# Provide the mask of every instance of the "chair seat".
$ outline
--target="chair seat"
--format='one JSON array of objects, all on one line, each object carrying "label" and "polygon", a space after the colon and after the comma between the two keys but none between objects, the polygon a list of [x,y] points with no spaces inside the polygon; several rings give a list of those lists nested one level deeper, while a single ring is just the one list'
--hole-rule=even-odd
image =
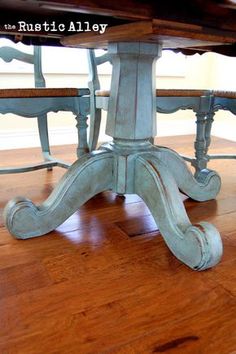
[{"label": "chair seat", "polygon": [[200,89],[199,90],[197,89],[157,89],[156,92],[156,97],[199,97],[207,95],[209,95],[209,91]]},{"label": "chair seat", "polygon": [[109,97],[110,95],[110,91],[108,90],[96,90],[95,93],[96,96],[99,97]]},{"label": "chair seat", "polygon": [[[156,97],[200,97],[210,93],[206,90],[183,89],[157,89],[156,92]],[[108,90],[97,90],[95,93],[97,97],[109,97],[110,95],[110,91]]]},{"label": "chair seat", "polygon": [[213,91],[214,96],[217,97],[228,98],[232,98],[232,99],[236,98],[236,92],[232,91]]},{"label": "chair seat", "polygon": [[[156,97],[198,97],[206,95],[210,93],[215,96],[225,98],[232,98],[232,99],[236,98],[236,91],[213,91],[205,90],[185,89],[157,89],[156,92]],[[110,91],[108,90],[97,90],[95,93],[97,97],[109,97],[110,95]]]},{"label": "chair seat", "polygon": [[74,88],[27,88],[25,89],[0,89],[0,98],[31,98],[52,97],[76,97],[80,96],[89,95],[90,93],[89,89],[87,88],[82,89]]}]

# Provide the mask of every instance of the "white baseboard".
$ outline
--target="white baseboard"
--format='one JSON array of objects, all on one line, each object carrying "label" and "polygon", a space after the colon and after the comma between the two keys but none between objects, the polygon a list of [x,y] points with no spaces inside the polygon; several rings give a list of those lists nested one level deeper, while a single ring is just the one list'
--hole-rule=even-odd
[{"label": "white baseboard", "polygon": [[[19,131],[14,130],[10,131],[0,132],[0,150],[14,149],[32,147],[40,147],[40,142],[38,132],[37,130],[23,130]],[[61,128],[50,129],[49,136],[50,144],[51,146],[56,145],[73,144],[77,144],[78,141],[76,128],[60,127]]]},{"label": "white baseboard", "polygon": [[[11,130],[7,131],[0,131],[0,150],[16,149],[21,148],[35,147],[39,147],[40,143],[38,134],[37,130]],[[157,136],[167,136],[182,135],[195,134],[195,125],[191,120],[187,121],[183,121],[179,120],[174,126],[173,122],[166,120],[160,120],[157,125]],[[49,134],[50,144],[51,146],[56,145],[78,144],[77,132],[77,129],[73,127],[59,127],[55,128],[50,128]],[[229,124],[225,124],[225,122],[220,122],[220,124],[213,126],[212,135],[236,141],[235,132],[236,128]],[[111,140],[111,137],[107,136],[103,131],[100,136],[99,141],[102,142]]]}]

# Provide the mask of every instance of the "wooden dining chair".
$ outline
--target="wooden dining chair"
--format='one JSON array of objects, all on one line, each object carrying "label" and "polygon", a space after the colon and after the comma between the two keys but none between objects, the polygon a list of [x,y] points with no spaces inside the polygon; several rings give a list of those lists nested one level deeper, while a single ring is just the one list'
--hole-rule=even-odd
[{"label": "wooden dining chair", "polygon": [[45,81],[42,71],[41,46],[33,46],[33,54],[25,53],[15,48],[3,45],[0,49],[0,57],[6,62],[11,62],[13,59],[34,65],[34,75],[35,87],[28,89],[0,89],[0,114],[10,113],[24,117],[31,118],[37,118],[38,128],[40,140],[44,161],[36,164],[19,167],[0,168],[0,174],[25,172],[45,168],[49,170],[56,165],[64,168],[68,168],[69,164],[55,158],[51,155],[49,142],[48,131],[47,113],[51,112],[66,111],[72,112],[75,116],[77,122],[78,136],[79,144],[78,142],[77,155],[78,157],[87,152],[88,152],[87,133],[87,117],[89,113],[89,108],[90,102],[89,95],[90,93],[88,88],[46,88]]}]

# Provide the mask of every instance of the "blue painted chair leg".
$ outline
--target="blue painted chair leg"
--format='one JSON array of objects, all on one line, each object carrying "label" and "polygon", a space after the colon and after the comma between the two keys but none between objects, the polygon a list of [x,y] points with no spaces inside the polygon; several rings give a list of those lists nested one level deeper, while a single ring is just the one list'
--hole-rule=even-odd
[{"label": "blue painted chair leg", "polygon": [[89,150],[92,151],[96,149],[97,147],[99,136],[100,129],[101,123],[101,110],[96,108],[95,107],[94,111],[91,110],[90,118],[89,131]]},{"label": "blue painted chair leg", "polygon": [[77,157],[79,158],[85,154],[89,152],[88,142],[87,135],[87,128],[88,126],[87,121],[88,117],[79,113],[76,117],[75,117],[77,122],[76,126],[78,135]]},{"label": "blue painted chair leg", "polygon": [[207,157],[208,152],[211,142],[211,133],[212,125],[214,121],[214,118],[215,112],[213,111],[208,113],[206,120],[205,133],[205,154]]},{"label": "blue painted chair leg", "polygon": [[[45,114],[38,117],[37,118],[38,129],[41,146],[43,156],[45,161],[50,161],[50,157],[49,159],[50,155],[51,157],[49,140],[48,131],[48,127],[47,114]],[[54,168],[48,166],[47,170],[50,171]]]}]

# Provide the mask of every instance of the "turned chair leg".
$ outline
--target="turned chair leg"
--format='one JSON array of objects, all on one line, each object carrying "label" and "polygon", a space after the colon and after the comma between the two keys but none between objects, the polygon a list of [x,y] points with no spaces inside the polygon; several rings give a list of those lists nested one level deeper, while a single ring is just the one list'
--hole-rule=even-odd
[{"label": "turned chair leg", "polygon": [[193,165],[195,168],[195,174],[197,175],[199,172],[207,167],[207,160],[205,151],[206,151],[205,131],[206,121],[206,116],[205,112],[197,112],[196,115],[196,123],[197,127],[196,132],[196,139],[194,143],[195,155],[195,162],[194,160]]},{"label": "turned chair leg", "polygon": [[95,108],[94,112],[91,111],[90,115],[89,134],[89,150],[92,151],[96,149],[98,144],[99,135],[101,123],[101,109],[99,109]]},{"label": "turned chair leg", "polygon": [[[210,111],[206,118],[205,131],[205,154],[207,157],[208,152],[211,142],[211,131],[212,125],[214,121],[214,117],[215,113],[214,111]],[[209,158],[208,159],[209,161]]]},{"label": "turned chair leg", "polygon": [[215,113],[214,108],[214,96],[212,95],[201,97],[199,109],[196,113],[196,123],[197,127],[196,134],[196,139],[194,144],[195,152],[195,160],[192,164],[195,168],[195,177],[197,177],[201,171],[207,169],[207,164],[209,160],[208,151],[211,141],[211,130],[212,124],[214,120],[213,118]]},{"label": "turned chair leg", "polygon": [[[49,142],[48,129],[47,114],[40,115],[42,116],[37,117],[38,128],[40,141],[42,152],[44,159],[44,161],[48,161],[52,160],[50,158],[51,155]],[[48,167],[47,170],[50,171],[52,170],[52,167]]]},{"label": "turned chair leg", "polygon": [[78,134],[78,138],[77,155],[78,158],[85,154],[89,152],[88,144],[87,131],[88,126],[87,121],[88,117],[84,115],[80,114],[79,114],[75,117],[77,122],[76,126]]}]

